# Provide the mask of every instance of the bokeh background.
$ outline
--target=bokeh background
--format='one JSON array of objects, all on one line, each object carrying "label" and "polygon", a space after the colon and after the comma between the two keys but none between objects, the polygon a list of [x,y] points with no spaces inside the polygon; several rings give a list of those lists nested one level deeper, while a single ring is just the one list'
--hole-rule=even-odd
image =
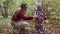
[{"label": "bokeh background", "polygon": [[[37,2],[41,2],[42,4],[42,8],[46,11],[48,18],[46,22],[44,23],[45,25],[44,24],[45,28],[45,34],[60,34],[60,0],[0,0],[0,34],[12,34],[13,32],[13,30],[11,24],[10,25],[11,19],[12,14],[13,16],[14,11],[20,7],[21,3],[23,3],[23,2],[28,4],[28,8],[26,14],[28,16],[33,16],[35,14],[33,14],[36,8],[36,4]],[[27,21],[30,23],[30,26],[33,30],[35,25],[34,19],[32,20]]]}]

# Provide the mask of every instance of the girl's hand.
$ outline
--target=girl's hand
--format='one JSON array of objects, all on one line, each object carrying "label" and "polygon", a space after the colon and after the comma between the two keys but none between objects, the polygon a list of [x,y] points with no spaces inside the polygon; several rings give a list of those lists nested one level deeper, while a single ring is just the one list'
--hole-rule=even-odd
[{"label": "girl's hand", "polygon": [[48,22],[49,24],[49,20],[48,20],[43,21],[47,24]]}]

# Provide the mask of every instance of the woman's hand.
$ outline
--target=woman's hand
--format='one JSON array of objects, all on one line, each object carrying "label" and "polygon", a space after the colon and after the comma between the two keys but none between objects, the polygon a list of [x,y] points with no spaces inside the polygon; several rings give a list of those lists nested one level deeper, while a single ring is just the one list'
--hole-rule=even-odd
[{"label": "woman's hand", "polygon": [[33,18],[39,18],[37,16],[33,16]]}]

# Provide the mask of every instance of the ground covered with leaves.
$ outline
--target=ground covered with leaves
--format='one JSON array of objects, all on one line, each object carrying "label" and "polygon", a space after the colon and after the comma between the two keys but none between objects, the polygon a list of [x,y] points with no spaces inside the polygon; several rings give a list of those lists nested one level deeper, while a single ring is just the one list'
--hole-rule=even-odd
[{"label": "ground covered with leaves", "polygon": [[[49,23],[45,23],[45,34],[60,34],[60,19],[52,19],[48,21],[50,22]],[[12,26],[10,24],[10,20],[11,22],[10,18],[0,18],[0,34],[12,34],[13,32]],[[29,22],[31,26],[31,28],[35,29],[34,28],[34,23],[31,22],[33,21],[29,21]]]}]

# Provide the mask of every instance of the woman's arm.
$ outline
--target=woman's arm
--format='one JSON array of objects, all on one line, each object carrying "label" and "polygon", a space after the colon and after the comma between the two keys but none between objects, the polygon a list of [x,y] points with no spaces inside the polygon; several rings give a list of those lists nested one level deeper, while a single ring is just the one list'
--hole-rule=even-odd
[{"label": "woman's arm", "polygon": [[20,11],[18,15],[21,16],[19,17],[25,20],[32,20],[33,18],[34,17],[26,16],[21,12]]}]

